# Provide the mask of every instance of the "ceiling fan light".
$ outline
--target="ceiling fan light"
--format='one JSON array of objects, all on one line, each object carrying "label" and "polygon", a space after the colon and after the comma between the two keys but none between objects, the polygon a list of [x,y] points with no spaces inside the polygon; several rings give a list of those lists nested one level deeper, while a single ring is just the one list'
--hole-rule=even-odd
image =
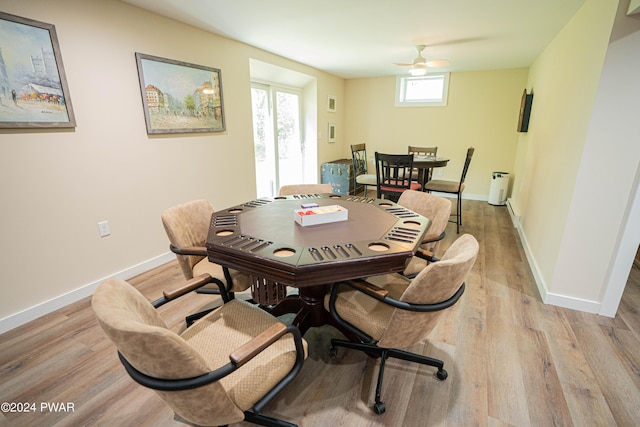
[{"label": "ceiling fan light", "polygon": [[409,72],[411,76],[423,76],[427,73],[426,64],[422,63],[423,64],[414,64],[409,71]]}]

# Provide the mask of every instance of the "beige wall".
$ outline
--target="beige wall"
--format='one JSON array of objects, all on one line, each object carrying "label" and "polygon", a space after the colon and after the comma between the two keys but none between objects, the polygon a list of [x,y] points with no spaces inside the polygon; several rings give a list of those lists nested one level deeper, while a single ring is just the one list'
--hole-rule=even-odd
[{"label": "beige wall", "polygon": [[[34,0],[3,0],[2,11],[55,25],[57,32],[78,127],[71,130],[0,130],[0,183],[2,202],[0,228],[2,255],[0,274],[0,320],[84,287],[89,291],[101,279],[167,254],[168,242],[159,218],[160,212],[171,205],[196,198],[207,198],[218,210],[255,197],[249,67],[250,57],[293,69],[317,78],[317,123],[327,123],[326,100],[329,93],[343,99],[345,82],[339,78],[147,12],[115,0],[88,1],[68,0],[45,2]],[[224,133],[192,134],[149,137],[146,133],[134,52],[139,52],[221,69],[227,128]],[[343,154],[337,143],[329,145],[325,139],[318,142],[318,161],[327,161]],[[99,238],[97,224],[102,219],[110,222],[112,235]],[[343,113],[331,113],[331,119],[343,127]]]},{"label": "beige wall", "polygon": [[[438,146],[438,155],[452,159],[444,169],[442,179],[459,180],[467,148],[473,145],[476,149],[467,177],[466,197],[487,200],[493,171],[513,172],[518,136],[516,129],[522,93],[526,85],[527,69],[485,71],[452,73],[450,77],[448,107],[395,107],[395,77],[356,79],[346,80],[347,111],[344,119],[349,124],[346,133],[346,145],[366,142],[369,157],[373,156],[375,151],[386,153],[406,153],[408,145],[425,146]],[[349,156],[348,147],[344,155]],[[369,167],[374,168],[371,162]]]},{"label": "beige wall", "polygon": [[[527,86],[534,94],[533,106],[529,131],[519,139],[512,204],[521,215],[521,232],[544,299],[553,294],[558,297],[595,302],[599,299],[603,285],[602,278],[587,281],[555,280],[559,268],[566,269],[569,265],[558,266],[562,261],[559,253],[576,251],[583,245],[566,235],[567,226],[579,219],[568,214],[574,197],[579,168],[583,160],[585,141],[617,4],[616,0],[588,0],[531,66]],[[579,263],[570,263],[571,270],[588,269],[595,265],[600,269],[606,269],[606,264],[582,258]],[[592,227],[601,227],[593,217],[578,233],[588,237]],[[606,166],[589,170],[595,176],[606,173]],[[589,214],[585,211],[576,213],[584,218]],[[602,149],[607,149],[608,141],[602,141]],[[586,243],[598,247],[597,240]],[[592,194],[592,204],[598,195]]]}]

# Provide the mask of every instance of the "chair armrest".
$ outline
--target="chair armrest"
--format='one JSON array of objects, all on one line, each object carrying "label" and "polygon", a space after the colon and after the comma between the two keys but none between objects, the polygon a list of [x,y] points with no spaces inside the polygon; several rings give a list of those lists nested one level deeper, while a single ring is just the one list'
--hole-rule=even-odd
[{"label": "chair armrest", "polygon": [[388,295],[389,291],[381,288],[363,279],[357,279],[346,282],[344,282],[353,288],[358,290],[378,300],[383,301]]},{"label": "chair armrest", "polygon": [[215,278],[206,273],[202,274],[202,275],[192,278],[179,288],[172,290],[163,292],[163,296],[152,303],[155,309],[175,299],[195,290],[207,284],[212,283],[216,284],[220,290],[220,294],[224,301],[229,301],[226,287],[219,279]]},{"label": "chair armrest", "polygon": [[251,340],[232,352],[229,356],[232,363],[239,367],[243,365],[281,337],[287,332],[287,327],[283,322],[278,322]]},{"label": "chair armrest", "polygon": [[416,257],[424,259],[430,262],[434,262],[439,261],[439,260],[440,259],[435,257],[433,252],[431,251],[419,248],[416,252],[415,255]]},{"label": "chair armrest", "polygon": [[422,244],[430,243],[442,240],[445,236],[445,231],[442,232],[442,233],[438,235],[434,234],[426,234],[423,238]]},{"label": "chair armrest", "polygon": [[[432,312],[442,310],[455,304],[462,295],[465,289],[464,281],[453,296],[446,300],[435,303],[420,304],[397,300],[389,296],[389,292],[377,286],[367,282],[362,279],[357,279],[334,284],[334,288],[340,284],[345,284],[374,298],[386,304],[399,309],[417,312]],[[335,296],[337,296],[337,289],[332,289],[330,305],[330,311],[335,309]]]},{"label": "chair armrest", "polygon": [[206,273],[201,275],[193,278],[188,281],[181,287],[173,290],[167,291],[163,291],[163,296],[168,300],[172,300],[192,291],[207,284],[212,282],[212,276]]},{"label": "chair armrest", "polygon": [[174,253],[180,255],[206,256],[207,256],[207,252],[206,247],[198,247],[192,246],[179,248],[170,243],[170,250]]}]

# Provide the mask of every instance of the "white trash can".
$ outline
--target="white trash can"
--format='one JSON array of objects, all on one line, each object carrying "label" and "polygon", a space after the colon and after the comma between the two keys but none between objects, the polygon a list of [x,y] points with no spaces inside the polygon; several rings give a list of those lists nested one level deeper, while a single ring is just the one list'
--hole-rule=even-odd
[{"label": "white trash can", "polygon": [[488,201],[489,204],[494,205],[505,205],[507,200],[507,196],[509,180],[509,174],[505,172],[493,172],[492,179]]}]

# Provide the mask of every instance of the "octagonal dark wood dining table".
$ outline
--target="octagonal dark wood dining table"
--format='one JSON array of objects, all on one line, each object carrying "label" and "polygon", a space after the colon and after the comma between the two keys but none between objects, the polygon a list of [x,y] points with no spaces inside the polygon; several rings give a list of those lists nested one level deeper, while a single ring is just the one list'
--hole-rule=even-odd
[{"label": "octagonal dark wood dining table", "polygon": [[[298,294],[287,296],[276,304],[266,308],[276,315],[296,313],[293,323],[304,333],[308,328],[333,323],[323,306],[323,298],[333,282],[402,271],[416,251],[430,223],[429,219],[388,200],[333,194],[302,194],[297,195],[257,199],[216,212],[212,216],[206,245],[209,260],[229,268],[245,272],[258,282],[298,288]],[[347,220],[307,226],[300,225],[294,219],[295,211],[307,204],[316,204],[320,206],[338,205],[347,210]]]}]

